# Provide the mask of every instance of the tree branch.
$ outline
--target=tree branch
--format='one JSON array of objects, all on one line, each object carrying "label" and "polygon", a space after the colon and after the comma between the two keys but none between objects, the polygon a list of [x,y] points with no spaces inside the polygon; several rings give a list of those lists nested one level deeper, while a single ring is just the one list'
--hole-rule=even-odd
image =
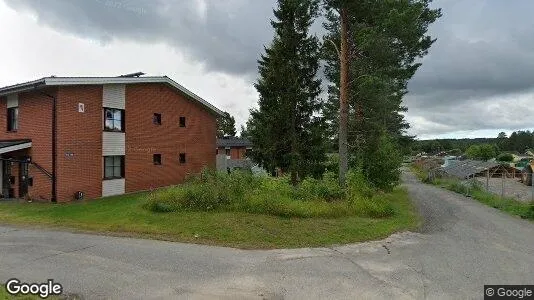
[{"label": "tree branch", "polygon": [[333,40],[329,39],[328,40],[331,44],[332,42],[332,44],[334,47],[338,56],[338,59],[342,59],[341,58],[340,52],[338,47]]},{"label": "tree branch", "polygon": [[358,80],[364,77],[373,77],[373,75],[368,74],[364,74],[362,75],[361,75],[354,79],[349,82],[349,84],[352,84]]}]

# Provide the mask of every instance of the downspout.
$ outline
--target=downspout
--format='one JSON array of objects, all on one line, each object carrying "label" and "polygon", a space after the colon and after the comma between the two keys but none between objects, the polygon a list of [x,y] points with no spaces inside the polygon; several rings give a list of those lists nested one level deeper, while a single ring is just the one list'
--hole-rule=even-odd
[{"label": "downspout", "polygon": [[57,140],[57,97],[44,93],[41,94],[45,95],[53,100],[52,117],[52,172],[51,177],[52,181],[51,200],[52,203],[57,203],[57,186],[56,167],[57,161],[56,163],[57,152],[56,148]]},{"label": "downspout", "polygon": [[57,184],[56,171],[56,167],[57,161],[56,163],[57,151],[56,147],[57,141],[57,96],[53,96],[52,129],[52,194],[51,201],[56,204],[57,200]]}]

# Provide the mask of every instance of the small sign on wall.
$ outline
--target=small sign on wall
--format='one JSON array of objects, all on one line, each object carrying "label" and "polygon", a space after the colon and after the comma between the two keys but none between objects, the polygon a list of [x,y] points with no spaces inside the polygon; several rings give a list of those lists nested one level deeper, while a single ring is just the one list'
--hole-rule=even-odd
[{"label": "small sign on wall", "polygon": [[84,103],[78,103],[78,112],[80,113],[84,113],[85,111],[85,107]]}]

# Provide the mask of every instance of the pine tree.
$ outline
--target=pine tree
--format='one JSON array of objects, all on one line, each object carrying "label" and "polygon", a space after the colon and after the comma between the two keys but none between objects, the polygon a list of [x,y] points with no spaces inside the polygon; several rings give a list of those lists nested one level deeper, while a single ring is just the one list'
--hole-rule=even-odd
[{"label": "pine tree", "polygon": [[[342,0],[323,0],[327,12],[325,26],[328,32],[324,40],[324,52],[326,63],[326,76],[330,81],[328,102],[324,111],[331,127],[329,131],[339,142],[340,162],[344,151],[348,151],[348,163],[370,170],[376,169],[369,165],[374,161],[369,159],[376,150],[376,146],[385,132],[390,136],[390,143],[408,139],[402,135],[409,126],[402,115],[407,110],[402,105],[402,98],[407,92],[407,83],[413,76],[420,65],[416,60],[425,55],[434,41],[426,33],[429,25],[440,16],[440,11],[429,8],[430,0],[360,0],[356,1]],[[338,132],[347,131],[347,137],[337,134],[333,127],[339,127]],[[343,174],[346,170],[340,165],[340,181],[343,182]],[[343,41],[348,46],[343,52]],[[341,149],[345,144],[348,149]],[[345,114],[343,105],[347,106]],[[344,54],[349,59],[343,59]],[[343,75],[345,69],[347,74]]]},{"label": "pine tree", "polygon": [[275,20],[271,21],[275,34],[273,41],[259,60],[259,78],[255,86],[260,96],[258,109],[251,110],[251,115],[247,125],[248,134],[254,146],[253,158],[272,173],[278,167],[285,172],[290,171],[292,183],[296,184],[300,178],[310,175],[318,175],[325,158],[322,119],[318,118],[322,103],[319,98],[321,81],[316,77],[319,68],[320,50],[319,39],[308,32],[318,14],[319,8],[318,0],[278,0],[278,7],[274,11]]}]

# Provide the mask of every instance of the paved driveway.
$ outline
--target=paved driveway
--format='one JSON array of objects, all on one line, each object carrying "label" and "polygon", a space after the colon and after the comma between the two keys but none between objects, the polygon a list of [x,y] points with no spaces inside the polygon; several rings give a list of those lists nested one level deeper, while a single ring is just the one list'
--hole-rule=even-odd
[{"label": "paved driveway", "polygon": [[261,251],[249,251],[185,244],[39,230],[29,230],[0,226],[0,280],[4,282],[15,276],[27,282],[42,282],[50,277],[63,284],[68,292],[80,295],[87,299],[271,299],[366,299],[483,298],[483,284],[534,284],[534,223],[515,218],[448,191],[421,184],[410,174],[404,174],[405,183],[424,217],[425,223],[420,232],[396,234],[382,241],[328,248]]}]

